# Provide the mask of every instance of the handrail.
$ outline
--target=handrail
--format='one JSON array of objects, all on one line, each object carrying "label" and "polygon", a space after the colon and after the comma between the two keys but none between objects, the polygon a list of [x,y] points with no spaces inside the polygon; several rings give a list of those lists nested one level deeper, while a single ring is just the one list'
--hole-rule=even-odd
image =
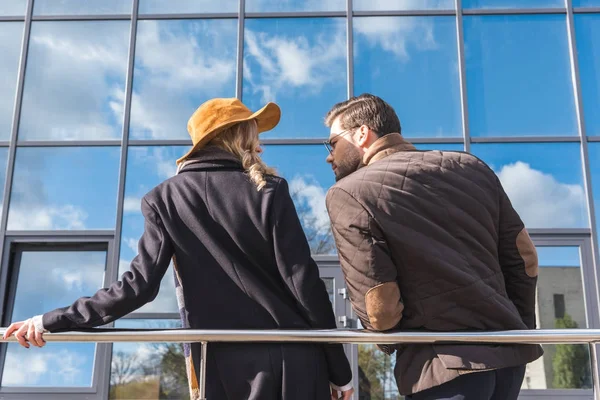
[{"label": "handrail", "polygon": [[[205,400],[206,355],[208,343],[220,342],[277,343],[303,343],[307,342],[359,344],[374,343],[378,344],[437,343],[477,343],[481,344],[502,343],[531,344],[588,344],[592,366],[594,400],[600,400],[600,383],[596,348],[595,344],[600,343],[600,329],[521,330],[482,332],[406,332],[378,333],[361,330],[211,330],[185,329],[135,329],[95,328],[90,329],[56,333],[46,333],[43,338],[48,342],[90,342],[103,343],[126,342],[172,342],[185,343],[196,342],[201,343],[203,356],[201,360],[199,386],[201,400]],[[0,327],[0,342],[14,342],[17,340],[12,336],[6,340],[1,339],[6,329]]]}]

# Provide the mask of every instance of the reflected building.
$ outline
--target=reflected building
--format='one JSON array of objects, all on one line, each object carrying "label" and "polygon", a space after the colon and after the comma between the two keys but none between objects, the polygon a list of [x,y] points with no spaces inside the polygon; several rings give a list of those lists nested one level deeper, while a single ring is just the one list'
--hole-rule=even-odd
[{"label": "reflected building", "polygon": [[[161,0],[0,0],[0,131],[0,311],[3,325],[63,306],[118,279],[135,257],[144,222],[140,207],[141,197],[156,185],[176,173],[175,161],[188,148],[187,120],[197,106],[211,97],[237,97],[254,109],[274,100],[283,108],[280,126],[262,136],[265,161],[286,178],[341,328],[360,327],[346,297],[325,207],[325,195],[334,182],[322,142],[330,134],[322,119],[333,104],[367,91],[381,96],[397,109],[405,137],[422,150],[468,151],[486,161],[497,174],[530,232],[539,252],[538,327],[600,327],[598,292],[600,189],[600,53],[600,0]],[[185,370],[180,347],[161,344],[50,344],[43,349],[26,351],[13,344],[0,347],[0,397],[8,399],[64,399],[187,398]],[[564,398],[589,396],[589,355],[579,347],[545,346],[545,357],[528,366],[522,398]],[[346,350],[353,366],[358,399],[395,399],[392,361],[370,346],[347,346]],[[171,267],[163,279],[157,299],[108,327],[135,328],[172,328],[180,326]],[[12,367],[16,362],[30,366],[31,373]],[[565,374],[561,364],[578,373]]]}]

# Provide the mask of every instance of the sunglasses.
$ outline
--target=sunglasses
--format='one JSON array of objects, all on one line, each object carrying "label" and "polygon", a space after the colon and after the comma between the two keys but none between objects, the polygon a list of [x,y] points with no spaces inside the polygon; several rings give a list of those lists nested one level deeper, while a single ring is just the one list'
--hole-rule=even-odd
[{"label": "sunglasses", "polygon": [[[322,143],[324,144],[324,145],[331,155],[334,149],[335,143],[332,143],[330,138]],[[349,132],[359,127],[354,127],[343,131],[337,134],[333,137],[334,139],[338,137],[340,137]]]}]

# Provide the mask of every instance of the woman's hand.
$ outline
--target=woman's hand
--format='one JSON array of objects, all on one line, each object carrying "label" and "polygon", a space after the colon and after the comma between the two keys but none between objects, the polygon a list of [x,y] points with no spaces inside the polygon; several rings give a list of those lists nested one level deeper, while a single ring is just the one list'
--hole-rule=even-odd
[{"label": "woman's hand", "polygon": [[29,345],[28,341],[32,344],[37,347],[43,347],[46,343],[43,337],[43,332],[36,330],[35,326],[31,318],[24,321],[17,322],[13,323],[9,326],[4,334],[3,339],[5,340],[12,335],[13,332],[15,332],[15,337],[21,346],[29,349]]}]

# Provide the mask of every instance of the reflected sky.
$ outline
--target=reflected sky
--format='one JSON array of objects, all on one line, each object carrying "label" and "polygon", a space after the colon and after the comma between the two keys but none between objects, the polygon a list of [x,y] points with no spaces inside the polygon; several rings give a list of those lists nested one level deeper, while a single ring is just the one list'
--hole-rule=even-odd
[{"label": "reflected sky", "polygon": [[414,146],[419,150],[425,150],[460,151],[464,151],[464,144],[454,143],[445,143],[441,144],[427,143],[426,144],[420,143],[415,143]]},{"label": "reflected sky", "polygon": [[346,72],[347,66],[345,20],[340,18],[311,19],[247,19],[245,23],[245,36],[243,82],[243,103],[253,110],[260,109],[267,101],[276,101],[282,108],[281,122],[273,131],[264,133],[262,138],[293,137],[301,138],[314,137],[328,137],[328,130],[323,123],[325,115],[334,104],[347,98],[346,83]]},{"label": "reflected sky", "polygon": [[0,147],[0,200],[0,212],[2,209],[2,204],[3,200],[5,183],[6,179],[6,173],[8,157],[8,147]]},{"label": "reflected sky", "polygon": [[15,170],[9,211],[8,230],[47,230],[114,229],[116,210],[120,152],[119,147],[90,147],[84,148],[68,147],[32,148],[17,148]]},{"label": "reflected sky", "polygon": [[32,23],[30,43],[25,82],[19,136],[19,140],[49,140],[120,139],[122,132],[123,108],[129,37],[129,21],[80,21],[58,22],[37,21]]},{"label": "reflected sky", "polygon": [[551,267],[555,266],[562,267],[580,267],[581,262],[580,255],[580,250],[578,246],[536,246],[538,257],[540,267]]},{"label": "reflected sky", "polygon": [[22,16],[26,13],[26,8],[27,0],[7,0],[9,1],[3,0],[5,1],[0,1],[0,16]]},{"label": "reflected sky", "polygon": [[514,207],[524,221],[527,228],[581,228],[588,227],[588,216],[583,183],[579,143],[520,143],[518,144],[474,144],[470,147],[472,153],[482,159],[497,173]]},{"label": "reflected sky", "polygon": [[598,232],[598,228],[600,228],[600,142],[592,142],[588,144],[588,156],[590,163],[592,186],[592,191],[594,202],[594,208],[596,220],[596,239],[598,242],[597,246],[600,246],[600,232]]},{"label": "reflected sky", "polygon": [[456,21],[454,17],[368,17],[353,19],[355,44],[354,55],[354,91],[357,95],[366,92],[378,95],[394,107],[400,119],[403,133],[407,137],[435,137],[462,136],[459,71],[457,58]]},{"label": "reflected sky", "polygon": [[245,2],[246,12],[281,12],[304,11],[346,11],[346,0],[304,0],[300,1],[296,0],[246,0]]},{"label": "reflected sky", "polygon": [[221,0],[217,1],[211,0],[139,0],[139,14],[177,13],[237,13],[239,10],[239,0]]},{"label": "reflected sky", "polygon": [[600,0],[572,0],[574,8],[575,7],[589,7],[600,6]]},{"label": "reflected sky", "polygon": [[594,14],[584,15],[580,14],[575,16],[575,27],[581,90],[583,99],[583,108],[585,121],[586,131],[588,135],[600,135],[600,99],[600,14]]},{"label": "reflected sky", "polygon": [[[175,161],[190,148],[184,146],[162,147],[129,147],[127,167],[122,232],[122,237],[120,253],[119,276],[130,269],[130,263],[137,254],[137,248],[138,242],[144,230],[144,219],[141,213],[141,199],[150,190],[165,180],[175,175],[176,169]],[[135,312],[178,312],[175,293],[172,264],[163,278],[157,299],[141,308]]]},{"label": "reflected sky", "polygon": [[0,54],[3,54],[0,58],[0,76],[3,76],[0,80],[0,140],[9,140],[11,136],[11,131],[17,82],[19,61],[22,46],[23,22],[2,22],[0,25]]},{"label": "reflected sky", "polygon": [[111,14],[131,14],[132,8],[132,0],[44,0],[34,0],[34,15],[69,15],[102,14],[106,15]]},{"label": "reflected sky", "polygon": [[136,51],[130,131],[130,139],[188,139],[187,121],[198,106],[212,97],[235,97],[237,41],[237,20],[212,20],[139,21]]},{"label": "reflected sky", "polygon": [[521,15],[517,16],[464,16],[465,50],[470,131],[472,136],[507,136],[576,135],[577,131],[567,39],[566,20],[565,15]]},{"label": "reflected sky", "polygon": [[[93,295],[99,288],[103,287],[106,262],[106,251],[23,251],[21,259],[12,321],[19,321],[61,307],[68,306],[80,297]],[[91,386],[95,345],[87,343],[49,343],[43,348],[26,349],[16,344],[8,344],[6,364],[2,379],[2,386]],[[16,365],[28,365],[27,369],[17,368]]]},{"label": "reflected sky", "polygon": [[455,4],[454,0],[353,0],[353,9],[356,11],[381,11],[404,10],[415,10],[438,9],[455,9]]},{"label": "reflected sky", "polygon": [[463,8],[534,8],[557,7],[565,7],[564,0],[463,0],[462,3]]}]

